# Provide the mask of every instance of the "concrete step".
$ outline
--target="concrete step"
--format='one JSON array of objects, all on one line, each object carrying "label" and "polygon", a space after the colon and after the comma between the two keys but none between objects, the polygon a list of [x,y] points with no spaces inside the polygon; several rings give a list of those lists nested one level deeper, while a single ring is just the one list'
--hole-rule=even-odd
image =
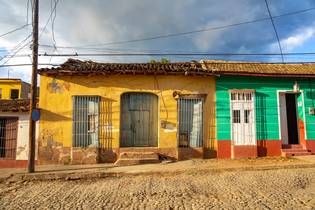
[{"label": "concrete step", "polygon": [[141,164],[158,163],[160,163],[159,157],[158,153],[152,152],[121,152],[118,159],[115,163],[115,165],[120,166],[124,166]]},{"label": "concrete step", "polygon": [[119,158],[122,159],[129,159],[136,158],[134,159],[150,158],[156,158],[158,159],[159,157],[157,153],[153,152],[122,152],[121,154],[120,152]]},{"label": "concrete step", "polygon": [[282,155],[280,156],[285,157],[300,156],[312,155],[312,153],[307,151],[306,149],[305,151],[301,152],[282,152]]},{"label": "concrete step", "polygon": [[282,152],[304,152],[308,150],[302,149],[281,149]]},{"label": "concrete step", "polygon": [[132,165],[147,164],[160,163],[160,160],[159,159],[147,158],[145,159],[118,159],[115,163],[116,166],[128,166]]},{"label": "concrete step", "polygon": [[299,144],[290,144],[286,145],[282,145],[282,149],[303,149],[303,146]]}]

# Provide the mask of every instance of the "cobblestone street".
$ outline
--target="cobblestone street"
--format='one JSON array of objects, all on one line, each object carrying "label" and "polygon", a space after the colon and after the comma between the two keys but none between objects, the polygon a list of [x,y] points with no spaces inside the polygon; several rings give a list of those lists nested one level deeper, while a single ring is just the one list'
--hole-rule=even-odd
[{"label": "cobblestone street", "polygon": [[71,208],[86,209],[185,209],[278,209],[315,209],[315,168],[304,169],[286,169],[255,171],[215,172],[197,172],[194,170],[188,170],[183,173],[163,175],[152,174],[152,175],[123,176],[123,177],[87,180],[65,181],[43,181],[0,184],[0,209],[29,209],[34,208],[45,209],[67,209]]}]

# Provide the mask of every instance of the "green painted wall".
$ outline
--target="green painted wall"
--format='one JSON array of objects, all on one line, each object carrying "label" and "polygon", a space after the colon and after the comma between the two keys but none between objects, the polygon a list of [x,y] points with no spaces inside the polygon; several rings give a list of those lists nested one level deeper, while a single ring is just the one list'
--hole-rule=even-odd
[{"label": "green painted wall", "polygon": [[256,124],[257,140],[279,140],[279,128],[278,117],[277,90],[292,90],[296,80],[300,86],[300,90],[304,90],[304,103],[306,123],[307,140],[315,140],[315,116],[309,114],[309,107],[315,106],[315,79],[296,79],[278,78],[256,77],[237,77],[223,76],[216,79],[216,96],[217,140],[231,140],[230,109],[229,89],[256,89],[255,98]]}]

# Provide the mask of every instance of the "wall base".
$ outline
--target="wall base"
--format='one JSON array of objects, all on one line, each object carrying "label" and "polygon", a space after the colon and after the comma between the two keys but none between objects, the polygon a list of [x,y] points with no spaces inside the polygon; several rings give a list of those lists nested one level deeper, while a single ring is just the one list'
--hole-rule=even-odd
[{"label": "wall base", "polygon": [[306,149],[312,152],[313,153],[315,153],[315,140],[306,140]]},{"label": "wall base", "polygon": [[217,143],[218,145],[217,158],[222,159],[227,158],[231,158],[231,140],[218,140]]},{"label": "wall base", "polygon": [[[0,160],[0,168],[27,168],[28,166],[28,160]],[[36,160],[35,162],[36,166],[38,163]]]},{"label": "wall base", "polygon": [[257,140],[257,145],[258,155],[259,157],[270,156],[281,156],[281,152],[282,144],[281,140]]},{"label": "wall base", "polygon": [[203,158],[203,156],[204,152],[202,147],[196,148],[192,148],[189,147],[185,148],[178,148],[177,159],[180,160],[186,160],[196,158]]},{"label": "wall base", "polygon": [[233,146],[231,147],[232,151],[232,155],[230,156],[234,159],[245,158],[256,158],[257,156],[257,146],[255,145],[249,145],[244,146]]}]

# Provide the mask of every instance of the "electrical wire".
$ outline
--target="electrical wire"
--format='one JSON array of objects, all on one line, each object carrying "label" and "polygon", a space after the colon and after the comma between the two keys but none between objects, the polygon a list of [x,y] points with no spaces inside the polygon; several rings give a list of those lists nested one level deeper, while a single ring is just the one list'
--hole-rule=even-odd
[{"label": "electrical wire", "polygon": [[0,58],[0,62],[1,61],[5,58],[8,58],[3,64],[7,63],[10,59],[16,56],[18,52],[19,52],[23,49],[29,44],[33,41],[30,41],[23,45],[23,43],[27,41],[32,35],[32,33],[29,35],[19,43],[16,45],[14,53],[10,55],[10,54],[3,56],[5,57]]},{"label": "electrical wire", "polygon": [[276,36],[279,48],[281,54],[282,62],[284,62],[283,52],[282,49],[279,36],[277,30],[272,16],[270,10],[268,2],[268,0],[265,0],[266,7],[269,15],[270,19],[271,22]]},{"label": "electrical wire", "polygon": [[[160,35],[150,37],[138,38],[140,39],[127,40],[111,42],[94,44],[89,45],[73,46],[57,46],[55,47],[59,48],[78,49],[83,48],[93,47],[97,46],[112,45],[122,44],[138,42],[154,40],[180,36],[188,35],[198,33],[206,32],[224,29],[226,28],[239,26],[242,25],[270,20],[270,16],[265,18],[255,19],[254,20],[236,23],[220,26],[189,31],[183,32]],[[279,15],[271,17],[273,18],[279,18],[281,17],[294,15],[307,12],[310,11],[315,10],[315,6],[307,9],[295,11],[294,12],[286,13]],[[55,46],[45,44],[41,44],[39,46],[49,47],[53,47]]]},{"label": "electrical wire", "polygon": [[[56,47],[57,43],[56,45],[55,34],[54,29],[55,21],[57,14],[57,0],[51,0],[51,13],[53,13],[53,15],[51,19],[51,25],[52,37],[54,49],[56,49]],[[52,2],[54,1],[55,8],[53,11],[53,7],[52,4],[53,6]]]},{"label": "electrical wire", "polygon": [[[0,68],[12,67],[21,66],[32,66],[32,64],[30,63],[28,64],[14,64],[4,65],[0,65]],[[43,63],[41,64],[37,64],[40,66],[57,66],[60,64],[51,64],[47,63]]]},{"label": "electrical wire", "polygon": [[57,5],[59,2],[59,0],[54,1],[56,2],[53,9],[50,14],[46,22],[39,35],[39,41],[43,33],[47,27],[50,21],[51,19],[52,21],[52,16],[56,9]]},{"label": "electrical wire", "polygon": [[0,35],[0,37],[3,37],[10,34],[15,32],[21,30],[30,25],[31,24],[25,24],[23,25],[18,27],[12,30]]},{"label": "electrical wire", "polygon": [[298,53],[269,53],[238,53],[240,54],[234,53],[184,53],[84,53],[64,54],[50,54],[46,53],[42,54],[42,53],[38,55],[40,56],[44,56],[65,57],[86,56],[271,56],[288,55],[286,56],[295,55],[315,55],[315,52],[302,52]]}]

